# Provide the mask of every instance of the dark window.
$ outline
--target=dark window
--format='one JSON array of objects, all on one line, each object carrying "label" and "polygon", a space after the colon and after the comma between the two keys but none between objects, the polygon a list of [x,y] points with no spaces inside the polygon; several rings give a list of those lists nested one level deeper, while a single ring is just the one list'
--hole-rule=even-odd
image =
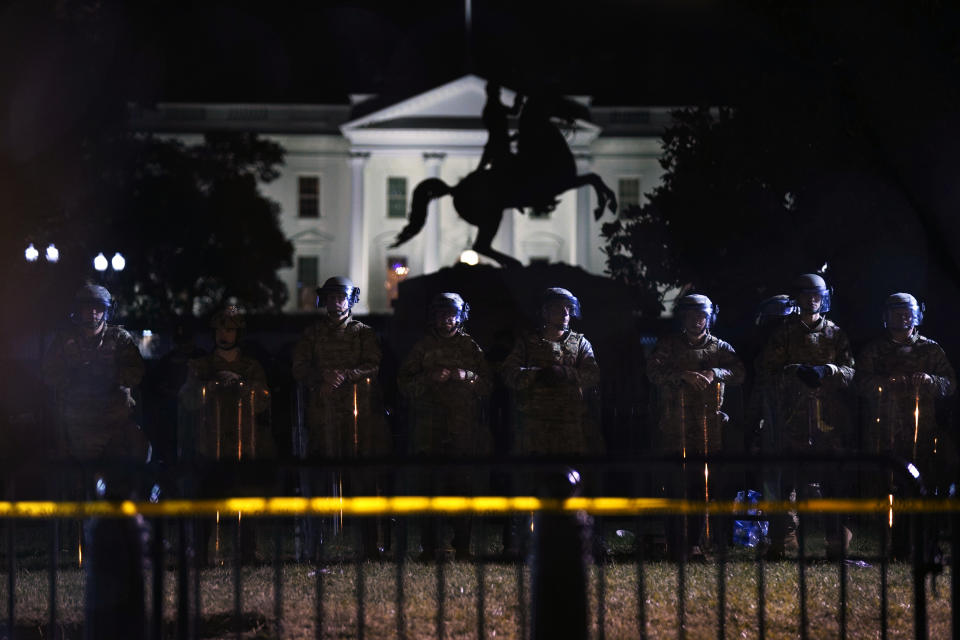
[{"label": "dark window", "polygon": [[407,179],[404,177],[388,177],[387,182],[387,218],[406,218],[407,214]]},{"label": "dark window", "polygon": [[532,266],[538,265],[542,266],[550,264],[550,258],[541,256],[535,256],[530,258],[529,262],[531,267]]},{"label": "dark window", "polygon": [[640,186],[640,178],[620,178],[618,184],[618,208],[621,212],[631,206],[639,206],[641,201]]},{"label": "dark window", "polygon": [[302,218],[318,218],[320,215],[320,180],[319,176],[298,176],[298,216]]},{"label": "dark window", "polygon": [[315,290],[319,282],[319,258],[314,256],[297,256],[297,278],[298,300],[298,309],[303,311],[315,309]]}]

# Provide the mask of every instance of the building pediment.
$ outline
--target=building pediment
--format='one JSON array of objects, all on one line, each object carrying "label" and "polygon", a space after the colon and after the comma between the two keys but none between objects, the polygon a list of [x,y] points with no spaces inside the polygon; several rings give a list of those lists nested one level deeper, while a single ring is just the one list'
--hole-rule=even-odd
[{"label": "building pediment", "polygon": [[[344,124],[340,130],[355,149],[369,151],[407,150],[414,148],[426,148],[475,153],[486,143],[487,133],[481,121],[481,114],[486,101],[486,79],[470,74],[420,94],[371,112]],[[577,120],[571,146],[589,145],[600,133],[600,128],[584,120]],[[501,91],[501,101],[507,105],[512,104],[517,94],[505,86]],[[581,97],[572,99],[588,104],[588,99]]]}]

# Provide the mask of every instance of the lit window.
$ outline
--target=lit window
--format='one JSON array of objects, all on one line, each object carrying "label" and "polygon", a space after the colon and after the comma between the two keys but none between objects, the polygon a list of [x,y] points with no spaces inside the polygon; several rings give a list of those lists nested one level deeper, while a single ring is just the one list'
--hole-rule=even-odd
[{"label": "lit window", "polygon": [[298,256],[297,261],[297,280],[298,310],[305,311],[311,310],[315,308],[315,298],[316,294],[315,290],[319,281],[319,258],[314,256]]},{"label": "lit window", "polygon": [[387,218],[406,218],[407,214],[407,179],[404,177],[388,177],[387,182]]},{"label": "lit window", "polygon": [[320,203],[320,177],[315,175],[298,176],[298,216],[302,218],[318,218],[320,214],[319,201]]},{"label": "lit window", "polygon": [[623,211],[632,206],[640,206],[641,202],[640,183],[640,178],[620,178],[618,182],[618,210]]},{"label": "lit window", "polygon": [[406,256],[387,256],[386,263],[386,274],[385,287],[387,291],[387,295],[388,303],[392,305],[393,301],[398,297],[398,285],[409,275],[410,271],[408,264],[408,260]]}]

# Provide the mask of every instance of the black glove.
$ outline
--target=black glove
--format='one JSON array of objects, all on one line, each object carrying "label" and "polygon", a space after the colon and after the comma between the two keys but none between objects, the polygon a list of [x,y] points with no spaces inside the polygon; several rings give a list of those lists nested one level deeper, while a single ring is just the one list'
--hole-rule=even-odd
[{"label": "black glove", "polygon": [[822,380],[827,374],[830,369],[826,366],[812,366],[802,365],[796,369],[796,376],[806,385],[811,388],[817,388],[821,386]]}]

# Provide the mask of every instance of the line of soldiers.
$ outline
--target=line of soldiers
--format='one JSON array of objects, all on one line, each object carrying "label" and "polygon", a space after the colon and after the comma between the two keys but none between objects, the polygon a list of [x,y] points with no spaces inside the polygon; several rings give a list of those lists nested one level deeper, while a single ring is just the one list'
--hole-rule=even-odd
[{"label": "line of soldiers", "polygon": [[[918,332],[924,310],[912,295],[897,292],[886,300],[883,319],[886,333],[863,348],[856,370],[846,334],[824,315],[830,310],[831,292],[820,274],[804,274],[797,279],[790,294],[764,303],[763,323],[774,324],[755,364],[756,374],[746,414],[759,428],[759,448],[767,453],[834,452],[859,446],[911,460],[937,486],[942,477],[937,465],[953,461],[953,445],[936,423],[935,402],[955,392],[955,375],[941,347]],[[351,316],[361,291],[347,278],[333,277],[317,290],[317,306],[326,312],[301,336],[293,352],[292,374],[299,384],[295,455],[305,459],[349,459],[389,454],[391,440],[377,381],[382,354],[374,330]],[[65,451],[79,459],[118,458],[145,460],[148,446],[132,418],[133,400],[130,391],[143,377],[143,362],[131,335],[106,323],[112,301],[105,288],[89,284],[76,294],[73,329],[56,337],[43,361],[44,378],[56,391]],[[540,295],[540,326],[520,336],[497,373],[515,396],[516,416],[512,452],[524,455],[584,455],[605,451],[601,429],[587,402],[600,382],[600,370],[588,338],[570,329],[570,319],[580,317],[580,301],[568,289],[549,288]],[[491,434],[482,414],[483,399],[493,387],[493,373],[477,343],[464,330],[470,307],[458,293],[438,294],[430,304],[427,331],[401,365],[397,384],[409,407],[412,454],[459,458],[491,453]],[[711,334],[719,308],[705,295],[691,294],[678,301],[679,332],[661,338],[647,361],[647,375],[658,391],[659,417],[654,446],[659,451],[709,455],[723,451],[725,386],[743,384],[746,368],[731,345]],[[262,366],[239,349],[244,317],[234,308],[213,317],[216,347],[212,354],[190,360],[186,382],[180,390],[179,456],[185,459],[268,459],[277,455],[270,431],[270,393]],[[786,472],[772,466],[762,476],[765,499],[780,499],[813,491],[826,496],[842,493],[844,478],[836,469],[813,467]],[[696,499],[729,496],[723,475],[686,465],[659,485],[666,495]],[[702,554],[711,543],[711,522],[703,518],[688,518],[668,536],[675,554]],[[856,388],[876,416],[865,443],[853,442],[853,421],[841,392]],[[778,557],[795,545],[795,521],[784,518],[771,521],[771,555]],[[459,470],[442,476],[433,490],[456,493],[470,491],[476,479]],[[360,494],[377,491],[377,481],[353,475],[337,479],[338,489]],[[307,473],[299,479],[303,495],[327,495],[331,480]],[[376,522],[366,519],[361,537],[364,555],[377,556],[379,544]],[[827,550],[837,552],[849,544],[850,530],[838,525],[826,529]],[[459,554],[469,553],[470,522],[455,521],[453,545]],[[426,527],[422,541],[425,553],[432,554],[439,544],[436,527]],[[316,549],[325,533],[308,526],[308,550]]]}]

